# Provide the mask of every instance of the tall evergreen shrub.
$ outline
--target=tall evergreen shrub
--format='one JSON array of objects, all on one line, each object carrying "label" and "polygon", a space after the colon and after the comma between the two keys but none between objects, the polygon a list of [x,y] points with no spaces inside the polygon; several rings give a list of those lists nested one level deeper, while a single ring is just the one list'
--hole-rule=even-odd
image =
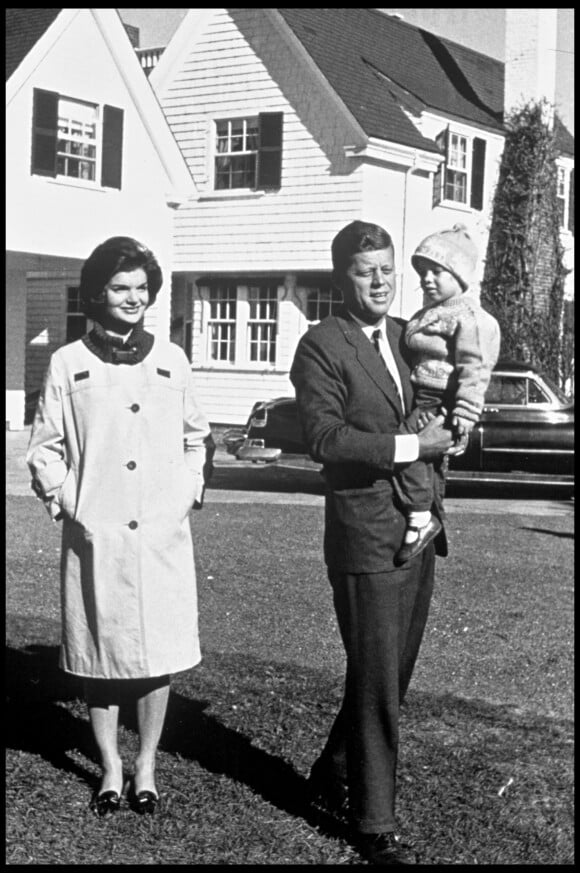
[{"label": "tall evergreen shrub", "polygon": [[506,123],[507,132],[495,197],[481,295],[482,304],[498,319],[502,333],[501,357],[529,362],[546,372],[562,386],[570,376],[573,363],[570,329],[564,316],[564,282],[567,271],[563,262],[563,249],[560,238],[560,213],[557,195],[556,156],[553,133],[543,119],[547,103],[530,103],[511,114]]}]

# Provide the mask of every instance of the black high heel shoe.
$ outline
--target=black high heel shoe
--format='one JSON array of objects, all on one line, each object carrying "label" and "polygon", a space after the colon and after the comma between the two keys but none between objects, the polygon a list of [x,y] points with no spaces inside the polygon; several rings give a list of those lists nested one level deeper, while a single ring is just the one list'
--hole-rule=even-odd
[{"label": "black high heel shoe", "polygon": [[95,793],[89,804],[90,810],[100,817],[111,815],[119,811],[121,803],[121,799],[119,793],[114,790],[108,790],[101,793]]},{"label": "black high heel shoe", "polygon": [[146,789],[134,794],[133,801],[133,808],[138,814],[145,815],[154,815],[159,803],[159,797],[153,792]]}]

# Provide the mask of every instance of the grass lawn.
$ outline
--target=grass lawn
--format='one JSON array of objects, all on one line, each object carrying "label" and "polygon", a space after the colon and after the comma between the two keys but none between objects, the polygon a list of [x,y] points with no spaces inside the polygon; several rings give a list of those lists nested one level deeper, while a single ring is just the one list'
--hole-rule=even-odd
[{"label": "grass lawn", "polygon": [[[305,804],[305,777],[324,741],[341,697],[344,661],[321,556],[322,509],[308,506],[211,503],[211,494],[204,511],[192,514],[197,569],[203,663],[175,677],[159,758],[158,782],[164,802],[160,815],[144,820],[125,808],[108,822],[96,819],[86,807],[100,773],[79,685],[56,668],[60,630],[58,584],[60,531],[33,497],[7,497],[7,861],[8,865],[81,864],[359,864],[347,832],[331,822],[315,822]],[[573,680],[573,518],[451,513],[448,521],[451,557],[438,563],[436,592],[422,650],[402,716],[398,813],[403,832],[416,844],[420,864],[573,864],[572,708]],[[121,747],[129,772],[138,741],[131,712],[123,715]]]}]

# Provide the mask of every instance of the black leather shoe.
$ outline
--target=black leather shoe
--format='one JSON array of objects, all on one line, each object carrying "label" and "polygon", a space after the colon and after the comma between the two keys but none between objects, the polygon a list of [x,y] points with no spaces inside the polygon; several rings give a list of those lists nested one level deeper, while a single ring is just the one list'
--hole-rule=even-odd
[{"label": "black leather shoe", "polygon": [[430,543],[434,540],[442,528],[441,522],[436,517],[432,515],[430,521],[424,527],[418,528],[409,525],[409,529],[418,531],[418,536],[413,542],[404,544],[394,557],[394,561],[395,565],[399,566],[415,557]]},{"label": "black leather shoe", "polygon": [[109,790],[101,793],[95,793],[89,805],[91,810],[97,815],[101,817],[113,814],[119,811],[121,802],[119,793],[113,790]]},{"label": "black leather shoe", "polygon": [[137,793],[136,793],[133,799],[133,808],[138,814],[145,815],[154,815],[159,803],[159,797],[154,792],[147,790],[143,790]]},{"label": "black leather shoe", "polygon": [[406,845],[393,831],[374,834],[360,834],[358,840],[358,848],[360,853],[370,864],[378,866],[397,865],[407,865],[416,864],[416,857],[411,848]]}]

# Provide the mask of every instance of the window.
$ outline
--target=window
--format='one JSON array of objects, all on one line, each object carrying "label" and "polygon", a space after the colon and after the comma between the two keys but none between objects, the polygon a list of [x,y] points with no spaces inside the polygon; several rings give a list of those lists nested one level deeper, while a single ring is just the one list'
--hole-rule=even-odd
[{"label": "window", "polygon": [[216,189],[247,188],[254,187],[259,133],[257,118],[221,121],[216,123],[216,152],[215,185]]},{"label": "window", "polygon": [[528,404],[542,404],[549,403],[550,399],[538,384],[534,381],[528,379]]},{"label": "window", "polygon": [[436,142],[443,155],[444,159],[434,177],[433,203],[434,207],[443,201],[464,204],[478,210],[483,208],[484,181],[486,141],[477,137],[472,138],[452,131],[448,128],[436,137]]},{"label": "window", "polygon": [[97,141],[97,124],[98,118],[97,107],[93,105],[60,98],[58,108],[57,173],[56,174],[95,181],[96,177]]},{"label": "window", "polygon": [[485,396],[485,404],[513,405],[525,405],[526,401],[526,377],[502,376],[492,374],[489,386]]},{"label": "window", "polygon": [[249,318],[248,322],[249,334],[249,360],[256,362],[267,362],[271,364],[275,363],[276,344],[277,310],[278,304],[276,287],[250,287],[248,291],[249,295]]},{"label": "window", "polygon": [[342,302],[342,296],[339,290],[329,285],[325,286],[308,289],[306,296],[306,318],[311,325],[316,323],[331,314]]},{"label": "window", "polygon": [[67,294],[66,327],[66,344],[81,338],[87,331],[88,324],[87,319],[82,309],[81,304],[78,287],[67,287]]},{"label": "window", "polygon": [[445,177],[444,184],[444,199],[463,203],[467,203],[467,138],[456,134],[450,134]]},{"label": "window", "polygon": [[203,280],[198,281],[201,296],[204,302],[203,328],[206,332],[205,359],[208,364],[227,366],[273,368],[276,363],[278,319],[278,287],[282,280],[265,278],[256,280],[222,281],[211,279],[205,286]]},{"label": "window", "polygon": [[215,287],[211,289],[209,302],[210,312],[208,323],[209,346],[209,358],[213,361],[226,361],[234,364],[235,358],[237,292],[236,286],[227,286],[223,287]]},{"label": "window", "polygon": [[109,105],[100,106],[40,89],[33,89],[33,119],[31,173],[35,175],[59,178],[77,179],[107,187],[121,189],[123,145],[123,110]]},{"label": "window", "polygon": [[561,228],[574,232],[574,170],[563,166],[557,166],[557,198],[560,221]]},{"label": "window", "polygon": [[215,190],[254,189],[266,189],[279,188],[281,183],[282,135],[283,113],[261,113],[253,117],[218,120],[215,124],[215,163],[214,184]]}]

